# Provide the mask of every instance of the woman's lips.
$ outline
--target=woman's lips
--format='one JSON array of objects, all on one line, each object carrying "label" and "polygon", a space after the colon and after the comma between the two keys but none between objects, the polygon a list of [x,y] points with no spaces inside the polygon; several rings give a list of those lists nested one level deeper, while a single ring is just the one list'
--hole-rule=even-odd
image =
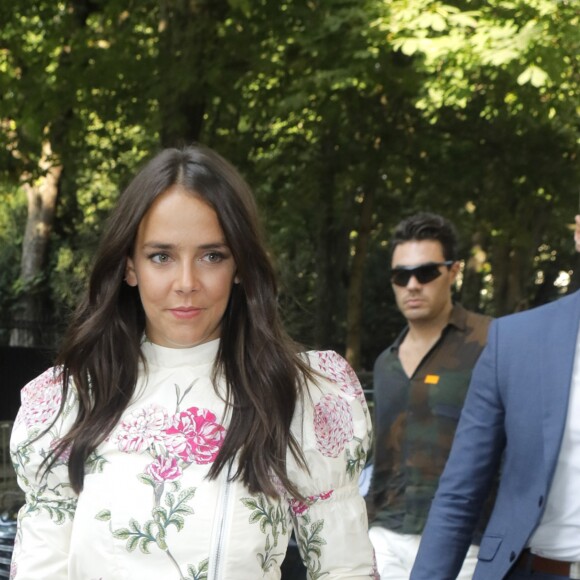
[{"label": "woman's lips", "polygon": [[188,307],[178,308],[170,309],[170,311],[176,318],[181,319],[190,319],[194,318],[202,312],[202,309],[198,308]]}]

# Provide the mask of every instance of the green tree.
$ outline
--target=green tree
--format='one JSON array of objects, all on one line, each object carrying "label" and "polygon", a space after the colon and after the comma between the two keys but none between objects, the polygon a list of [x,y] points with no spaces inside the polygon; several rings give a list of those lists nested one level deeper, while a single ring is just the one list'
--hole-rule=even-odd
[{"label": "green tree", "polygon": [[[400,329],[402,321],[394,306],[388,280],[389,238],[393,227],[402,218],[423,208],[442,213],[458,224],[466,266],[459,298],[471,307],[502,314],[552,298],[560,271],[571,269],[570,233],[563,225],[571,222],[577,203],[578,16],[571,1],[509,0],[446,2],[427,0],[286,0],[279,2],[236,0],[142,0],[68,0],[56,3],[19,0],[0,8],[3,30],[0,40],[0,140],[0,194],[6,202],[0,208],[0,240],[7,242],[1,258],[12,262],[0,275],[0,306],[24,318],[53,313],[62,319],[77,297],[105,219],[118,194],[141,162],[159,147],[200,140],[217,149],[236,164],[255,188],[281,279],[281,303],[290,332],[305,344],[344,351],[355,368],[370,368],[375,357]],[[25,237],[26,213],[43,242],[25,244],[17,277],[14,257]],[[39,337],[15,333],[15,341],[28,344]],[[27,210],[26,194],[36,203]]]}]

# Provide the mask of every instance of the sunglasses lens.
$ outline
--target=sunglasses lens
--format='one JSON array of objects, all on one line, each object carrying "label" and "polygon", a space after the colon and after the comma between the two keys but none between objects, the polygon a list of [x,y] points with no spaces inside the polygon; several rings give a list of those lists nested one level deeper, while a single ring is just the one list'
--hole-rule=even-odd
[{"label": "sunglasses lens", "polygon": [[424,266],[417,268],[414,274],[417,279],[419,283],[424,284],[428,283],[434,280],[442,274],[438,266],[432,265],[428,266]]},{"label": "sunglasses lens", "polygon": [[394,270],[391,274],[391,282],[396,285],[403,287],[407,286],[413,272],[409,270]]},{"label": "sunglasses lens", "polygon": [[420,284],[426,284],[434,280],[442,274],[437,264],[430,264],[408,269],[393,270],[391,274],[391,282],[396,285],[403,287],[407,286],[411,277],[414,276]]}]

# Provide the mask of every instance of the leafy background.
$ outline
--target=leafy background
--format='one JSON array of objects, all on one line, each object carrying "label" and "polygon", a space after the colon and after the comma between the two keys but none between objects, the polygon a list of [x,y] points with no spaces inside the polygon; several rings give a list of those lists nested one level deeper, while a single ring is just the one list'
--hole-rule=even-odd
[{"label": "leafy background", "polygon": [[571,224],[578,209],[579,16],[573,0],[460,0],[449,2],[422,0],[18,0],[0,5],[0,315],[2,344],[57,346],[61,328],[82,287],[104,222],[119,193],[143,161],[162,147],[201,141],[218,150],[241,170],[256,192],[281,283],[280,304],[291,334],[308,346],[333,348],[345,354],[358,371],[366,370],[402,327],[388,282],[389,237],[397,221],[419,210],[436,211],[453,220],[459,230],[464,268],[457,298],[467,306],[496,316],[550,301],[576,284]]}]

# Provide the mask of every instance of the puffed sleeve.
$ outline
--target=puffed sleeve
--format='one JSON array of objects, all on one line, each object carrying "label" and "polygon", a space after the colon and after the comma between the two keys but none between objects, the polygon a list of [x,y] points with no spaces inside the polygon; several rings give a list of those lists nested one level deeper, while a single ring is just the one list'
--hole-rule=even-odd
[{"label": "puffed sleeve", "polygon": [[289,499],[290,509],[296,540],[310,580],[321,578],[346,579],[379,578],[375,565],[373,548],[369,540],[365,502],[359,492],[358,481],[370,448],[372,427],[363,391],[356,375],[346,361],[335,352],[308,352],[309,363],[317,376],[309,386],[302,406],[296,414],[293,424],[293,432],[302,447],[309,473],[300,468],[292,458],[288,459],[288,474],[306,500]]},{"label": "puffed sleeve", "polygon": [[12,561],[11,578],[15,580],[37,580],[41,579],[64,580],[68,578],[68,553],[71,530],[78,497],[69,485],[66,452],[62,454],[46,473],[41,465],[44,459],[63,434],[70,421],[77,397],[72,392],[56,422],[54,420],[61,406],[62,394],[60,369],[52,368],[27,384],[21,391],[21,406],[15,421],[11,437],[10,452],[19,485],[25,494],[25,503],[18,513],[18,526]]}]

